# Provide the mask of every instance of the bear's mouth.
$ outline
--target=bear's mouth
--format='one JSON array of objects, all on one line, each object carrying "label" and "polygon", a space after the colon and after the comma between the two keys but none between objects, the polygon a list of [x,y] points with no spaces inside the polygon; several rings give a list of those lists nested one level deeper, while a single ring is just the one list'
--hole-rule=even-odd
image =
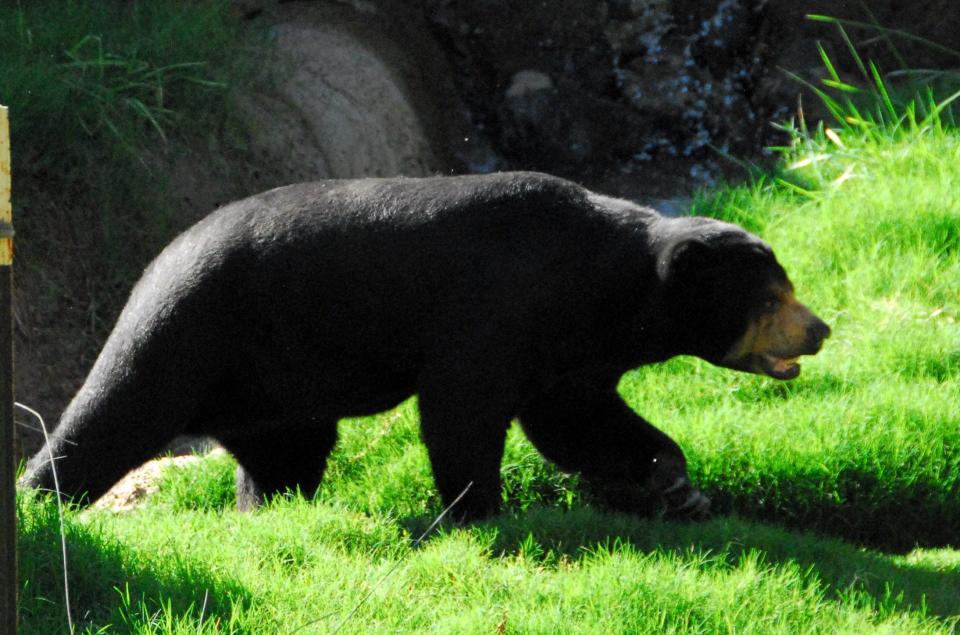
[{"label": "bear's mouth", "polygon": [[773,378],[781,380],[788,380],[796,378],[801,373],[801,367],[798,362],[799,356],[789,357],[782,357],[774,354],[764,353],[758,353],[756,362],[761,372]]},{"label": "bear's mouth", "polygon": [[712,362],[717,365],[727,368],[764,375],[780,380],[791,380],[800,375],[801,366],[798,362],[800,355],[796,353],[762,352],[754,352],[734,359],[726,358],[719,362]]},{"label": "bear's mouth", "polygon": [[796,377],[800,374],[800,364],[796,363],[799,357],[780,357],[766,353],[761,353],[758,360],[760,368],[764,374],[777,379],[792,379]]}]

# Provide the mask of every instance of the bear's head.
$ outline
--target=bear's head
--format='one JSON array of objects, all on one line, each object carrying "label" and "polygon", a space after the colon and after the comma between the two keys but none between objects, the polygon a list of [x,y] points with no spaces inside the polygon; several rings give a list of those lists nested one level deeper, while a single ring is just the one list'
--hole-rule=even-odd
[{"label": "bear's head", "polygon": [[663,295],[683,353],[697,356],[719,366],[766,375],[781,380],[793,379],[800,374],[799,356],[817,354],[831,329],[805,306],[796,300],[792,283],[766,243],[737,226],[710,219],[691,217],[667,221],[669,228],[658,259],[658,275],[663,286]]}]

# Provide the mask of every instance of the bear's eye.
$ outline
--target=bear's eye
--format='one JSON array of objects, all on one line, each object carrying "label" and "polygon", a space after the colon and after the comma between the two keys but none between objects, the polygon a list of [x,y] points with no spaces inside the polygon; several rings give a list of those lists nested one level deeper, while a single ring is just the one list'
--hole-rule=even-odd
[{"label": "bear's eye", "polygon": [[763,312],[768,313],[772,313],[777,311],[780,306],[780,302],[778,298],[774,296],[769,296],[764,298],[761,305]]}]

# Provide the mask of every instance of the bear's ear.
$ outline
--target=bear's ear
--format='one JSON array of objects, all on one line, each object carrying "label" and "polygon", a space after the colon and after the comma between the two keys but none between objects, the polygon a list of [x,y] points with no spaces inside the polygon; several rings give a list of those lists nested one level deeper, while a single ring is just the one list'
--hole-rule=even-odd
[{"label": "bear's ear", "polygon": [[680,241],[670,246],[665,252],[657,264],[658,276],[663,282],[686,278],[691,272],[701,272],[713,268],[717,263],[717,257],[716,250],[700,238],[688,238]]},{"label": "bear's ear", "polygon": [[772,252],[768,246],[756,240],[740,240],[740,236],[733,236],[732,239],[686,238],[675,243],[666,249],[664,255],[658,262],[658,276],[663,282],[681,280],[691,282],[697,279],[708,279],[720,270],[736,265],[755,268],[759,264],[772,262],[773,258]]}]

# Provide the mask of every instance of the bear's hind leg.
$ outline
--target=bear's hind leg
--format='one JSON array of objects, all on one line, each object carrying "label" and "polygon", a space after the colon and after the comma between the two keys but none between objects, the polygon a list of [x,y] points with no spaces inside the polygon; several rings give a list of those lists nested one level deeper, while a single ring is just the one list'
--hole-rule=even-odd
[{"label": "bear's hind leg", "polygon": [[496,513],[501,501],[500,468],[503,456],[506,434],[511,419],[509,409],[491,399],[483,399],[484,403],[476,404],[480,399],[463,394],[452,385],[440,383],[441,388],[422,390],[419,397],[419,406],[421,417],[421,436],[427,448],[435,483],[445,506],[449,506],[462,494],[464,495],[450,513],[451,517],[463,521],[478,520]]},{"label": "bear's hind leg", "polygon": [[180,394],[160,389],[150,380],[126,379],[122,381],[102,381],[94,373],[65,411],[58,426],[49,436],[49,442],[28,462],[22,485],[52,492],[58,485],[61,494],[80,505],[95,502],[128,472],[155,456],[182,430],[189,411],[189,398]]},{"label": "bear's hind leg", "polygon": [[275,423],[261,425],[258,431],[247,430],[220,436],[219,440],[235,457],[239,464],[236,475],[237,508],[241,511],[249,511],[261,505],[273,496],[299,489],[305,497],[313,497],[321,482],[327,459],[337,440],[337,419],[325,420],[309,420],[289,427]]}]

